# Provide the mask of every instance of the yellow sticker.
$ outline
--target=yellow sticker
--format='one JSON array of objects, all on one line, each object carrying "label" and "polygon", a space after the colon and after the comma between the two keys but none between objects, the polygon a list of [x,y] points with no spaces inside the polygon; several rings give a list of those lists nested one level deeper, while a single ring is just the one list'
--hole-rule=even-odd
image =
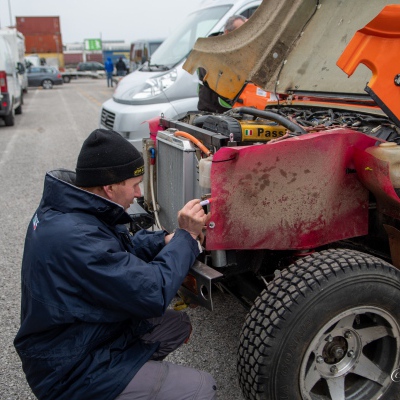
[{"label": "yellow sticker", "polygon": [[135,170],[133,175],[136,177],[137,176],[139,176],[144,174],[144,166],[140,166],[142,167],[139,167]]}]

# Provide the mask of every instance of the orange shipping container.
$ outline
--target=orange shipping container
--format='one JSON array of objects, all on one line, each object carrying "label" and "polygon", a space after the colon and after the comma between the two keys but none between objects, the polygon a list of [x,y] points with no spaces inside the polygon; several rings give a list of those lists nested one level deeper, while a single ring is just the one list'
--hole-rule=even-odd
[{"label": "orange shipping container", "polygon": [[50,35],[25,35],[25,41],[26,53],[62,53],[62,46],[61,35],[54,34]]}]

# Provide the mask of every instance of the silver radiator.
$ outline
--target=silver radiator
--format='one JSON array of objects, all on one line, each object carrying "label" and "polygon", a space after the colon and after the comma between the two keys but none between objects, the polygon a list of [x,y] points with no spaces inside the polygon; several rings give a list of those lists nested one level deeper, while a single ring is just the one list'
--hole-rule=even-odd
[{"label": "silver radiator", "polygon": [[157,202],[159,206],[159,217],[161,225],[169,232],[177,228],[177,213],[189,200],[201,197],[201,190],[199,186],[198,165],[198,161],[196,155],[196,147],[187,139],[173,136],[173,130],[159,131],[157,135],[156,154],[156,165],[157,185],[156,183]]}]

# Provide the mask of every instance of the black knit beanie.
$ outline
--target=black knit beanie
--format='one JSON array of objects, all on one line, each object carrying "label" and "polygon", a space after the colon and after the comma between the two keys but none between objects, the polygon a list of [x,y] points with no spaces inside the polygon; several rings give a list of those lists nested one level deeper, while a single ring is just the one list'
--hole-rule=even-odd
[{"label": "black knit beanie", "polygon": [[115,131],[103,129],[95,129],[84,142],[77,160],[76,173],[76,185],[82,187],[88,187],[103,186],[118,183],[130,178],[140,176],[144,174],[144,161],[139,151],[127,140]]}]

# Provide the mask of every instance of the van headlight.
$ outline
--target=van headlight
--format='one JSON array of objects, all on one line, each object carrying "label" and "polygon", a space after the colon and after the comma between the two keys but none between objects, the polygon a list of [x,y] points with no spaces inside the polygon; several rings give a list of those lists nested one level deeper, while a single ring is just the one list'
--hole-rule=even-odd
[{"label": "van headlight", "polygon": [[143,89],[138,93],[133,96],[133,99],[137,100],[142,99],[146,99],[157,96],[174,84],[177,78],[177,69],[173,69],[165,74],[147,80]]}]

